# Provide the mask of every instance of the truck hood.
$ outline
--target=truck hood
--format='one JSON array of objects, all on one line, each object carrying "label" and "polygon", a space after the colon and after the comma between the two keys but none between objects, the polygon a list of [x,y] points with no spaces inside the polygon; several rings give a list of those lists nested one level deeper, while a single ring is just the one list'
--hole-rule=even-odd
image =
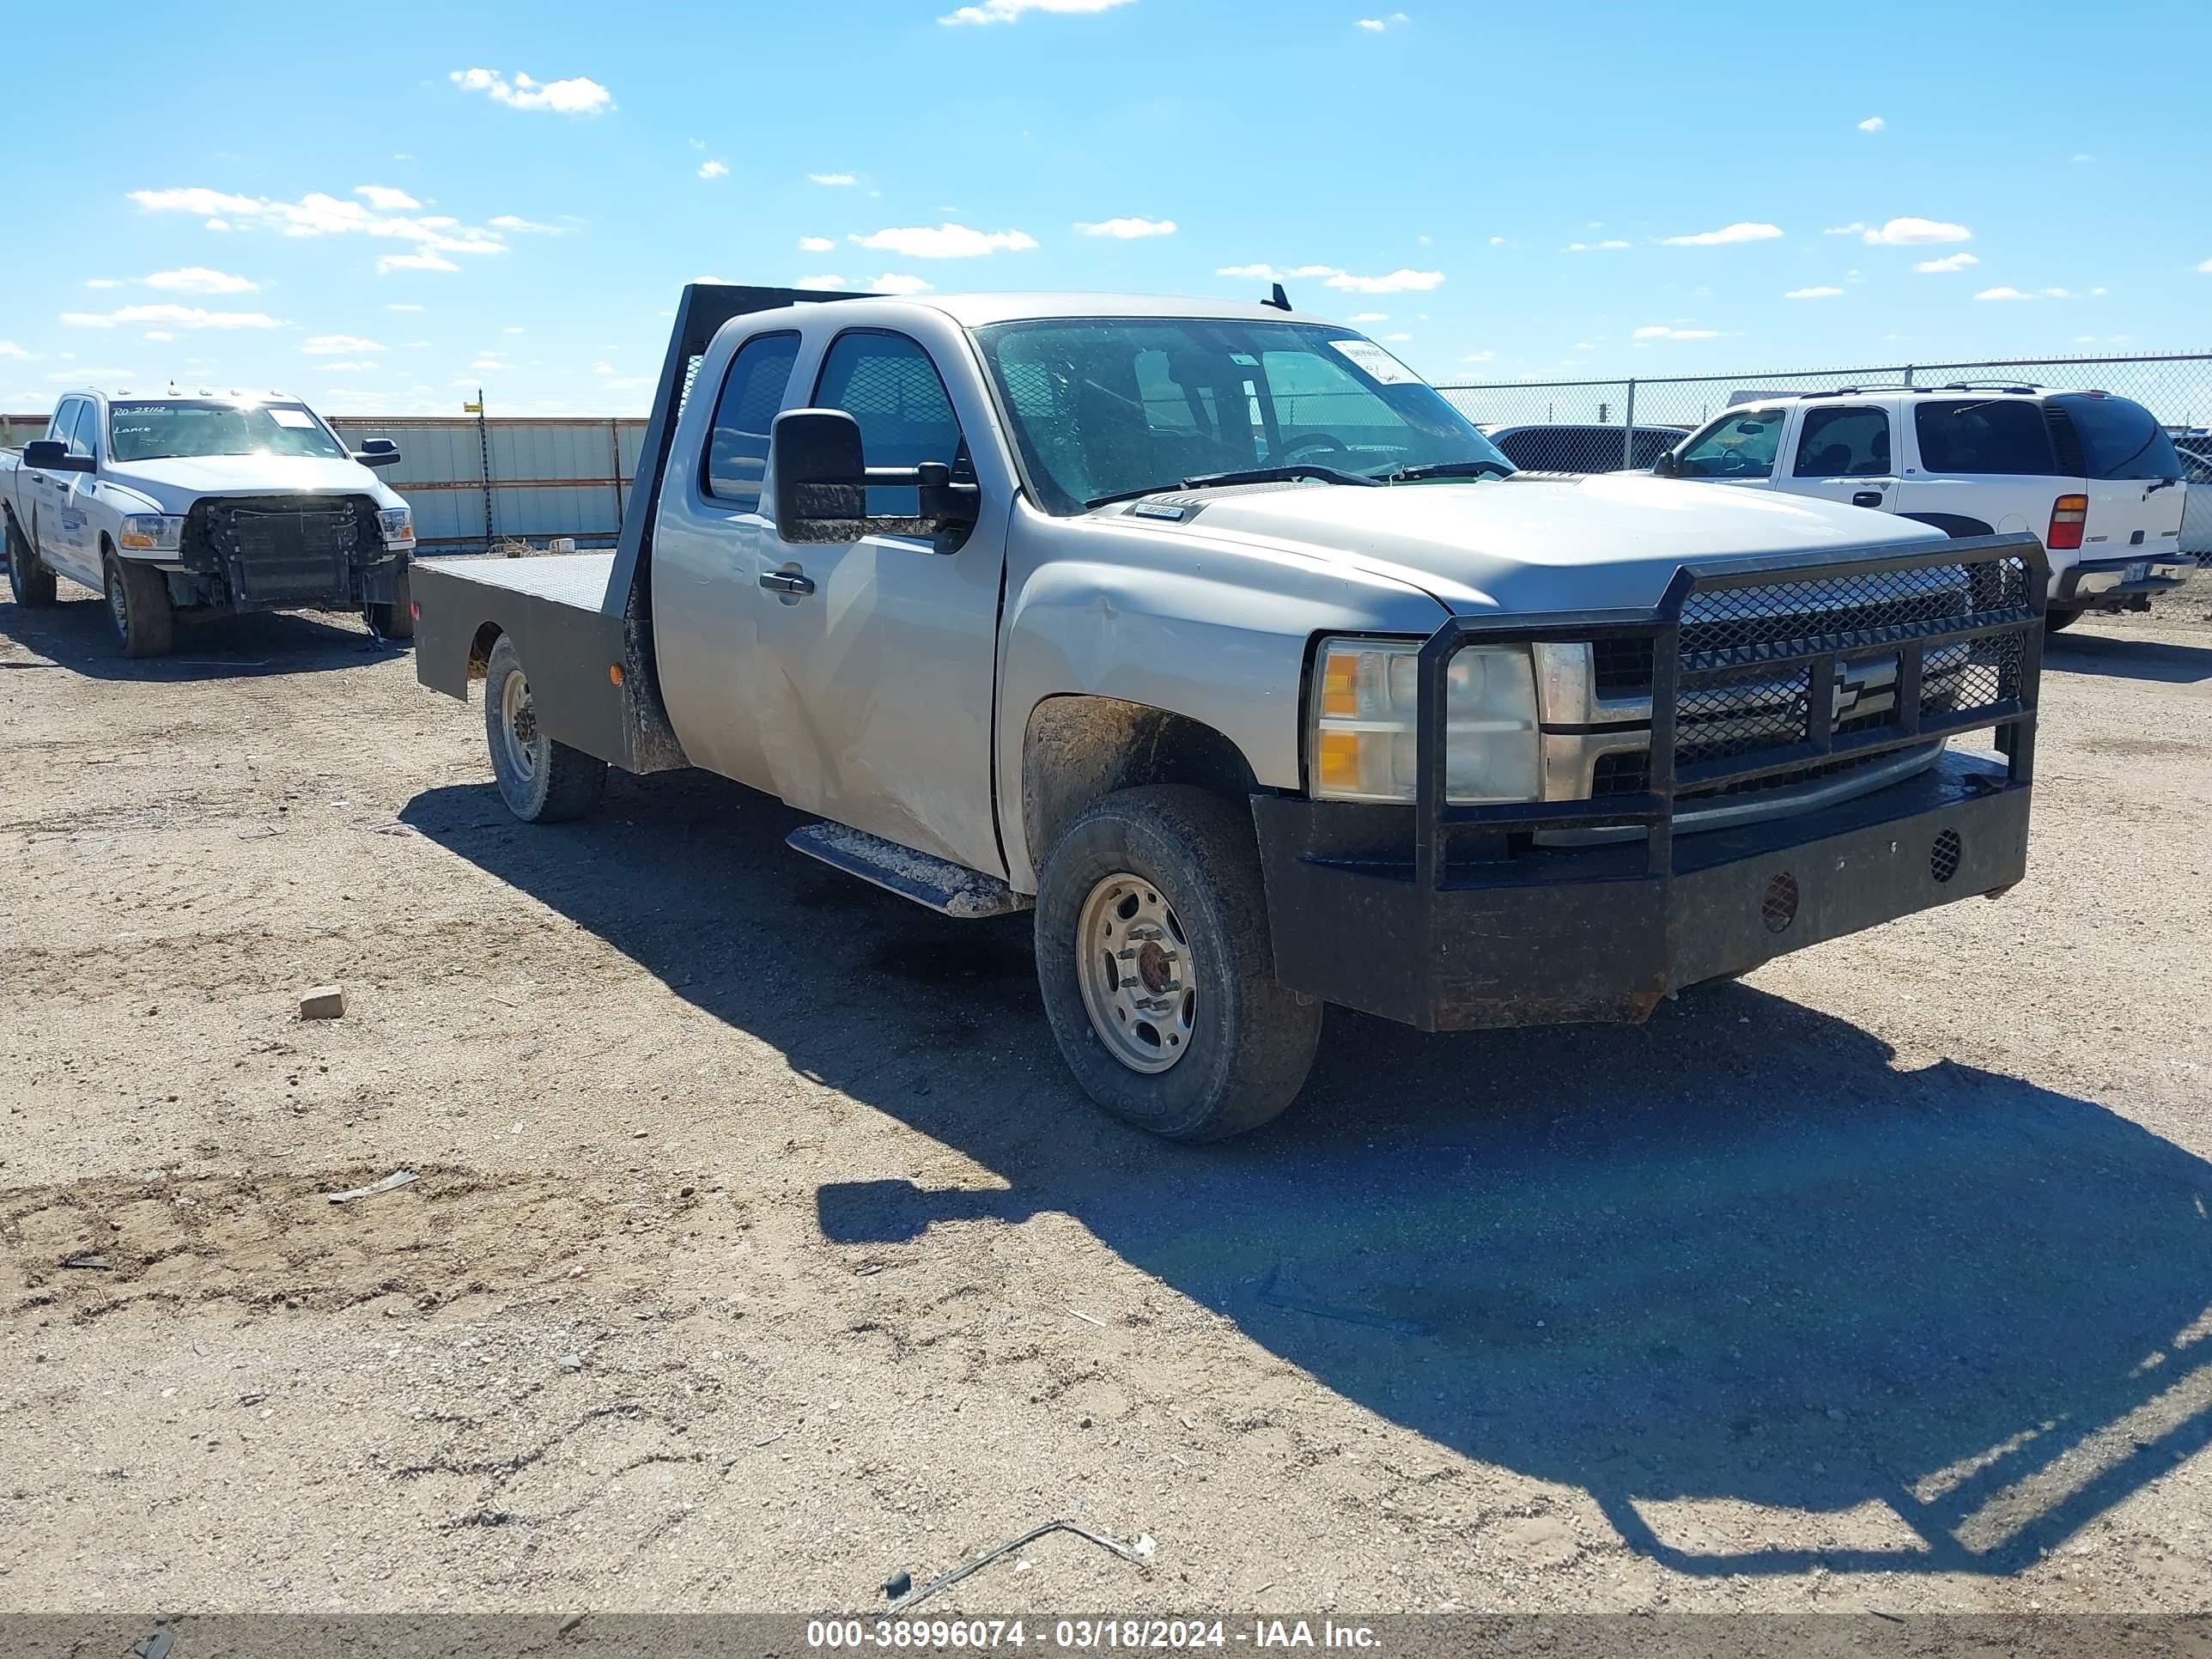
[{"label": "truck hood", "polygon": [[114,464],[105,469],[104,477],[156,501],[164,511],[182,514],[194,500],[212,496],[315,494],[368,495],[381,506],[398,506],[402,502],[367,469],[348,459],[255,455],[173,457]]},{"label": "truck hood", "polygon": [[[1403,485],[1381,489],[1300,484],[1164,493],[1115,510],[1125,520],[1167,534],[1264,544],[1388,574],[1431,593],[1453,611],[1647,607],[1657,602],[1679,565],[1687,562],[1924,541],[1941,533],[1886,514],[1807,496],[1624,474]],[[1153,516],[1171,503],[1183,507],[1181,520]]]}]

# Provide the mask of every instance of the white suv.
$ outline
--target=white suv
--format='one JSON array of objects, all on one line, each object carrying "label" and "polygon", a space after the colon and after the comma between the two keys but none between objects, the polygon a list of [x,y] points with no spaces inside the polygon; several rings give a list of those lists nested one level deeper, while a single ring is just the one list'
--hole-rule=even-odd
[{"label": "white suv", "polygon": [[2179,584],[2193,562],[2181,549],[2185,471],[2169,435],[2143,405],[2106,392],[1957,383],[1937,388],[1847,388],[1810,395],[1761,398],[1731,409],[1663,455],[1654,470],[1663,476],[1779,489],[1886,510],[1963,537],[2025,530],[2043,537],[2051,562],[2048,627],[2062,629],[2087,610],[2147,609],[2151,593]]}]

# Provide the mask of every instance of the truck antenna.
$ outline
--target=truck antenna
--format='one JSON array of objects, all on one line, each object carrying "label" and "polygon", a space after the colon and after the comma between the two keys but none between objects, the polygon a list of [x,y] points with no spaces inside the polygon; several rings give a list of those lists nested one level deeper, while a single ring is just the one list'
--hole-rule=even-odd
[{"label": "truck antenna", "polygon": [[1284,286],[1279,281],[1272,284],[1272,295],[1261,303],[1286,313],[1292,310]]}]

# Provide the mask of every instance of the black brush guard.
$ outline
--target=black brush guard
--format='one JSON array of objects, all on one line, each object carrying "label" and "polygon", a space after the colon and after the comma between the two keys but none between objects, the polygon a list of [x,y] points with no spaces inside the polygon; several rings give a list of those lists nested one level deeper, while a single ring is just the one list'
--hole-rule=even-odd
[{"label": "black brush guard", "polygon": [[[2048,564],[2033,536],[2014,535],[1685,564],[1651,610],[1452,617],[1419,652],[1416,802],[1410,807],[1255,797],[1279,977],[1289,987],[1430,1030],[1641,1018],[1676,987],[1742,971],[1779,954],[1972,894],[2002,891],[2024,873]],[[1649,781],[1642,790],[1588,799],[1461,805],[1445,800],[1447,671],[1458,651],[1475,645],[1611,642],[1650,653]],[[1678,836],[1680,815],[1717,797],[1993,728],[1999,763],[1954,753],[1906,781],[1831,805]],[[1802,718],[1778,741],[1771,710],[1753,726],[1731,724],[1729,687],[1802,677]],[[1840,670],[1895,663],[1890,719],[1838,720]],[[1608,845],[1542,846],[1547,832],[1630,831]],[[1966,602],[1919,575],[1948,568],[1965,571]]]}]

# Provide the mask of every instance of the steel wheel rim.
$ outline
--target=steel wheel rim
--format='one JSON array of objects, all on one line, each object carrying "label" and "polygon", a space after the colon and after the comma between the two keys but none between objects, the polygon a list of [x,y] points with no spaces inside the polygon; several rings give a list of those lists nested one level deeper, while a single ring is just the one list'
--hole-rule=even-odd
[{"label": "steel wheel rim", "polygon": [[1164,1073],[1180,1062],[1191,1048],[1199,990],[1191,947],[1176,912],[1154,882],[1121,872],[1097,882],[1083,905],[1075,932],[1076,969],[1091,1029],[1110,1054],[1131,1070],[1147,1074]]},{"label": "steel wheel rim", "polygon": [[112,620],[118,635],[127,637],[129,628],[128,604],[127,598],[119,573],[110,570],[107,583],[107,596]]},{"label": "steel wheel rim", "polygon": [[520,781],[532,781],[538,769],[538,734],[533,706],[526,677],[519,672],[508,675],[501,689],[501,731],[509,762]]}]

